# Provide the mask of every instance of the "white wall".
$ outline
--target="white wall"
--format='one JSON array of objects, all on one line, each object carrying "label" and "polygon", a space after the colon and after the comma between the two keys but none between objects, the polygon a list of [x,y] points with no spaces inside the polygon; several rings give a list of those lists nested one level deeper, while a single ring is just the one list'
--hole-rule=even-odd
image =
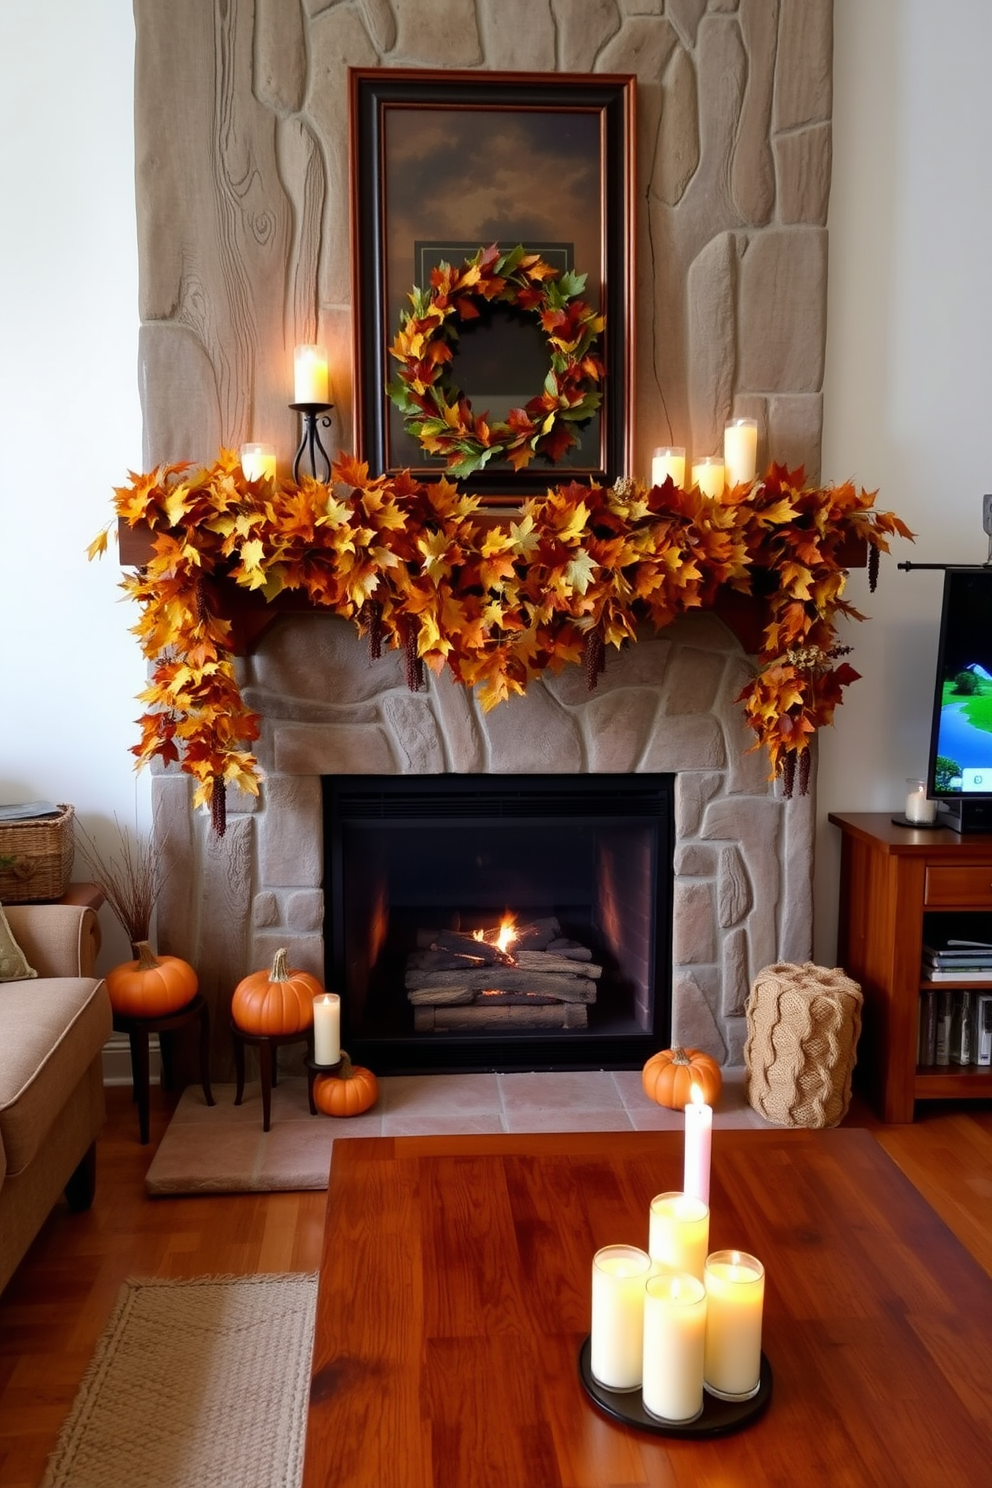
[{"label": "white wall", "polygon": [[992,49],[992,6],[982,0],[835,0],[834,168],[830,215],[829,304],[823,469],[826,479],[853,478],[869,489],[879,488],[878,505],[897,511],[918,536],[914,545],[899,540],[883,563],[879,589],[870,596],[864,573],[853,575],[848,594],[870,621],[849,627],[845,639],[856,647],[849,660],[862,674],[820,741],[816,959],[833,964],[840,834],[824,820],[827,810],[900,810],[907,778],[925,771],[942,580],[938,572],[899,572],[898,561],[983,563],[989,551],[981,520],[982,494],[992,489],[989,431],[992,420],[992,193],[989,189],[992,125],[987,99],[987,68]]},{"label": "white wall", "polygon": [[[896,509],[919,535],[915,546],[899,543],[871,597],[863,573],[852,576],[850,596],[873,619],[851,629],[852,662],[862,674],[821,743],[816,957],[833,959],[836,914],[837,833],[824,822],[827,810],[898,810],[905,778],[924,769],[940,590],[938,576],[897,572],[897,560],[982,562],[981,496],[992,484],[987,452],[992,390],[991,195],[987,183],[992,137],[985,72],[992,49],[992,7],[982,0],[835,0],[834,174],[830,218],[830,300],[823,467],[825,477],[879,487],[879,504]],[[129,0],[51,0],[42,7],[23,0],[0,7],[0,54],[9,60],[0,99],[0,191],[6,224],[0,249],[0,416],[6,460],[0,501],[0,800],[48,798],[73,802],[85,826],[109,844],[115,815],[127,823],[147,821],[147,781],[135,782],[129,754],[144,668],[128,628],[134,617],[120,600],[115,556],[88,565],[84,547],[109,517],[110,489],[140,464],[141,434],[136,382],[137,278],[133,206],[132,95],[133,25]],[[106,963],[124,954],[122,939],[105,913]]]},{"label": "white wall", "polygon": [[[121,576],[115,549],[101,562],[87,563],[85,547],[111,516],[112,487],[141,466],[141,424],[136,382],[137,284],[133,176],[133,25],[129,0],[51,0],[43,5],[5,0],[0,9],[0,55],[6,60],[0,99],[0,190],[4,227],[0,245],[0,419],[4,467],[0,483],[0,802],[45,799],[73,803],[83,824],[104,848],[113,843],[115,814],[124,825],[147,820],[147,782],[136,781],[128,749],[135,740],[136,694],[143,685],[143,664],[128,627],[135,620],[117,587]],[[103,911],[106,965],[131,954],[114,919]]]}]

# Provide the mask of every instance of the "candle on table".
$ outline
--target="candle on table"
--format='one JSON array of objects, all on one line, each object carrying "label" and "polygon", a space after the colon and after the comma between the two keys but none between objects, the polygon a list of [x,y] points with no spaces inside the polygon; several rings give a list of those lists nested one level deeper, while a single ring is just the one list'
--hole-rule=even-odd
[{"label": "candle on table", "polygon": [[250,442],[241,446],[240,457],[243,474],[247,480],[254,481],[263,478],[276,479],[276,452],[274,446],[264,443]]},{"label": "candle on table", "polygon": [[590,1365],[594,1378],[609,1389],[632,1390],[640,1388],[642,1375],[645,1283],[650,1272],[651,1260],[646,1252],[630,1245],[612,1245],[600,1249],[593,1258],[592,1277],[592,1315]]},{"label": "candle on table", "polygon": [[653,1415],[671,1422],[687,1422],[696,1419],[702,1411],[707,1298],[703,1283],[693,1275],[675,1273],[652,1275],[645,1286],[642,1398],[645,1409]]},{"label": "candle on table", "polygon": [[706,1206],[709,1202],[712,1130],[712,1108],[703,1102],[701,1088],[694,1083],[691,1088],[692,1099],[685,1107],[684,1165],[683,1192],[700,1200]]},{"label": "candle on table", "polygon": [[718,1251],[707,1257],[704,1280],[707,1299],[705,1339],[704,1378],[707,1391],[721,1398],[746,1399],[756,1394],[760,1384],[762,1324],[764,1288],[764,1267],[755,1257],[736,1251]]},{"label": "candle on table", "polygon": [[681,447],[660,447],[653,450],[651,479],[653,487],[661,486],[669,476],[676,487],[681,489],[684,485],[685,473],[685,449]]},{"label": "candle on table", "polygon": [[692,481],[702,494],[713,499],[722,497],[725,481],[724,463],[721,457],[714,455],[702,457],[692,463]]},{"label": "candle on table", "polygon": [[653,1198],[650,1205],[648,1250],[654,1266],[690,1275],[702,1280],[708,1248],[710,1215],[708,1205],[695,1196],[680,1192],[665,1192]]},{"label": "candle on table", "polygon": [[294,402],[302,404],[328,404],[329,385],[327,355],[324,347],[316,345],[297,345],[294,354],[295,388]]},{"label": "candle on table", "polygon": [[340,997],[333,993],[326,993],[314,999],[314,1060],[317,1065],[326,1066],[337,1064],[340,1059]]},{"label": "candle on table", "polygon": [[907,779],[908,791],[905,808],[905,817],[911,822],[923,824],[931,824],[936,820],[937,808],[936,802],[928,799],[926,793],[926,783],[921,780]]},{"label": "candle on table", "polygon": [[726,425],[724,436],[724,461],[727,483],[732,487],[743,484],[751,484],[755,479],[757,452],[757,421],[751,418],[739,418]]}]

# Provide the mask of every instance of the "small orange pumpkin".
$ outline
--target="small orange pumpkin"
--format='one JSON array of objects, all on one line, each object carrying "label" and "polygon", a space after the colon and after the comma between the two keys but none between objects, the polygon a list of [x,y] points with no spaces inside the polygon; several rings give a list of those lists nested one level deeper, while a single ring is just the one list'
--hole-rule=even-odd
[{"label": "small orange pumpkin", "polygon": [[313,1000],[325,990],[315,977],[305,971],[289,969],[286,948],[276,950],[271,969],[253,972],[239,982],[233,995],[231,1009],[235,1025],[246,1033],[258,1035],[289,1034],[305,1030],[313,1025]]},{"label": "small orange pumpkin", "polygon": [[697,1085],[701,1091],[704,1104],[714,1105],[722,1089],[722,1073],[715,1059],[703,1051],[676,1046],[659,1052],[647,1059],[642,1071],[642,1082],[645,1093],[659,1105],[681,1111],[692,1099],[692,1085]]},{"label": "small orange pumpkin", "polygon": [[375,1105],[378,1094],[378,1083],[375,1075],[367,1068],[353,1065],[347,1053],[341,1050],[341,1069],[334,1074],[320,1075],[316,1077],[313,1090],[314,1102],[320,1111],[331,1117],[346,1117],[358,1115]]},{"label": "small orange pumpkin", "polygon": [[156,956],[147,940],[135,943],[136,958],[111,969],[105,979],[113,1011],[125,1017],[162,1017],[177,1011],[191,1002],[198,989],[198,977],[192,966],[180,958],[168,955]]}]

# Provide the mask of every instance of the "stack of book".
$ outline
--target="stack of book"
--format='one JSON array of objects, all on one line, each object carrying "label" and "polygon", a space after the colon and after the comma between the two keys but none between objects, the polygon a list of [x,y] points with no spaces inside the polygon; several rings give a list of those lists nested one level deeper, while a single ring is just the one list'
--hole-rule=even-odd
[{"label": "stack of book", "polygon": [[951,938],[939,944],[923,943],[923,977],[929,981],[949,981],[972,982],[992,981],[992,943],[973,940],[955,939]]},{"label": "stack of book", "polygon": [[[919,1063],[923,1065],[989,1065],[992,1052],[992,994],[939,988],[921,993]],[[927,983],[992,983],[992,942],[963,938],[932,938],[923,945],[922,977]]]}]

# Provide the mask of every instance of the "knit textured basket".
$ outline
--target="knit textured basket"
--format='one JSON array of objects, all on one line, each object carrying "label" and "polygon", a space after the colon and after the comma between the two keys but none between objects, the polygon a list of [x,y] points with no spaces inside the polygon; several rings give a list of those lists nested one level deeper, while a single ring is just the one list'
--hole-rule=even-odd
[{"label": "knit textured basket", "polygon": [[59,900],[68,886],[74,855],[73,806],[59,803],[59,816],[7,822],[0,825],[0,902],[11,903]]},{"label": "knit textured basket", "polygon": [[746,1008],[747,1036],[744,1050],[747,1097],[752,1108],[769,1121],[785,1127],[824,1128],[840,1123],[850,1105],[852,1075],[860,1032],[863,997],[861,988],[838,968],[828,969],[809,963],[798,964],[780,963],[763,968],[752,985]]}]

